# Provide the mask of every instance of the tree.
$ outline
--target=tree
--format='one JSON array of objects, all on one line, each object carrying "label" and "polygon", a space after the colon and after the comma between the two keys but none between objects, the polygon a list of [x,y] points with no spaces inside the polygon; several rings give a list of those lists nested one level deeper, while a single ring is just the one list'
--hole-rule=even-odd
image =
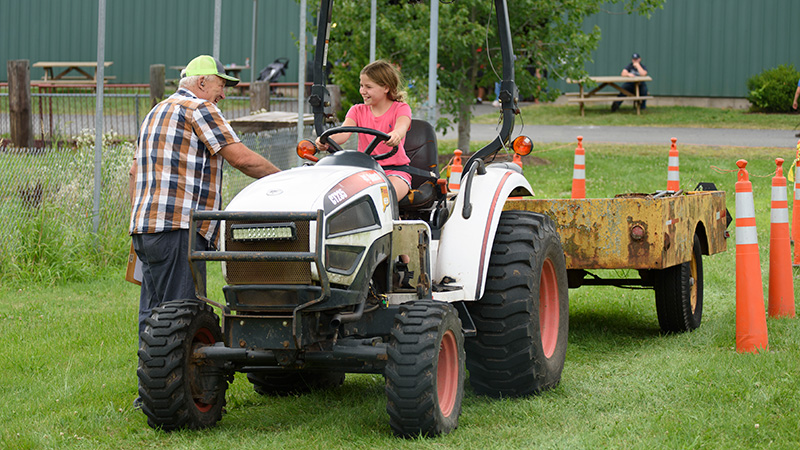
[{"label": "tree", "polygon": [[[580,79],[586,76],[584,64],[591,60],[591,52],[597,48],[601,33],[598,26],[586,33],[581,26],[585,18],[600,11],[604,4],[624,3],[626,12],[647,15],[663,5],[664,0],[507,0],[515,54],[515,78],[522,96],[551,100],[560,94],[556,89],[548,89],[548,77],[535,77],[536,67],[555,79]],[[475,100],[475,86],[484,86],[491,90],[501,74],[501,60],[494,7],[494,2],[489,0],[455,0],[442,3],[439,9],[438,95],[441,112],[451,115],[458,124],[458,148],[468,149],[472,104]],[[409,85],[412,107],[424,103],[427,96],[430,4],[415,1],[379,0],[378,5],[376,56],[398,64]],[[331,31],[329,57],[334,63],[331,79],[342,88],[344,108],[361,101],[358,91],[358,72],[368,63],[370,4],[362,0],[336,0],[333,13],[335,28]],[[440,119],[436,127],[442,129],[450,125],[448,119]]]}]

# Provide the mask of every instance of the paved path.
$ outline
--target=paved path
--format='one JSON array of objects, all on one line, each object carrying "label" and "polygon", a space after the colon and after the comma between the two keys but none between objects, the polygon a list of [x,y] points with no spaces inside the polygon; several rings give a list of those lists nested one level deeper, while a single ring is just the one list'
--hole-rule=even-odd
[{"label": "paved path", "polygon": [[[543,143],[556,142],[576,142],[576,136],[583,136],[584,142],[640,144],[669,144],[672,137],[676,137],[679,145],[728,146],[786,148],[796,148],[798,140],[795,130],[755,130],[704,128],[636,127],[600,126],[561,126],[526,124],[522,128],[517,120],[513,136],[524,134],[528,136],[535,142]],[[492,140],[497,135],[498,127],[490,124],[471,124],[471,140]],[[476,105],[472,112],[477,115],[487,114],[498,109],[485,105]],[[438,139],[457,139],[457,132],[454,128],[445,135],[438,133]]]}]

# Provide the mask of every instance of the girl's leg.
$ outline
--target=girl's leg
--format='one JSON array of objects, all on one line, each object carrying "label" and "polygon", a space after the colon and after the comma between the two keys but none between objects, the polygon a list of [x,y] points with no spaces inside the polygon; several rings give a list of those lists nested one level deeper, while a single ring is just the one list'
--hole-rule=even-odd
[{"label": "girl's leg", "polygon": [[398,201],[404,198],[409,192],[410,188],[407,182],[400,177],[391,175],[387,177],[392,184],[395,191]]}]

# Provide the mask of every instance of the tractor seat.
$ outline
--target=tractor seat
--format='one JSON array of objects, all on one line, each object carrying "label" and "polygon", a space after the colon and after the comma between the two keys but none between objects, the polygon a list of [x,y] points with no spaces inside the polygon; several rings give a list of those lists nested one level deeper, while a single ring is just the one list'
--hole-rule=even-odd
[{"label": "tractor seat", "polygon": [[410,127],[406,135],[404,146],[406,153],[410,160],[409,167],[412,179],[411,188],[408,195],[399,201],[400,210],[414,210],[430,207],[439,196],[437,182],[438,178],[438,148],[436,134],[432,125],[424,120],[412,119]]}]

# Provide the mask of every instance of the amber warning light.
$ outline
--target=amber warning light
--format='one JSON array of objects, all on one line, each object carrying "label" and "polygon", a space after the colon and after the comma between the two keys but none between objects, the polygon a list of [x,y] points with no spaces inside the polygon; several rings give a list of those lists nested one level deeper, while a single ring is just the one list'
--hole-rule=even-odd
[{"label": "amber warning light", "polygon": [[312,141],[308,140],[301,140],[297,146],[297,154],[300,158],[308,160],[316,163],[319,159],[314,155],[317,153],[317,149],[315,145]]},{"label": "amber warning light", "polygon": [[525,156],[531,153],[533,146],[531,139],[526,136],[519,136],[514,139],[512,146],[515,153],[521,156]]}]

